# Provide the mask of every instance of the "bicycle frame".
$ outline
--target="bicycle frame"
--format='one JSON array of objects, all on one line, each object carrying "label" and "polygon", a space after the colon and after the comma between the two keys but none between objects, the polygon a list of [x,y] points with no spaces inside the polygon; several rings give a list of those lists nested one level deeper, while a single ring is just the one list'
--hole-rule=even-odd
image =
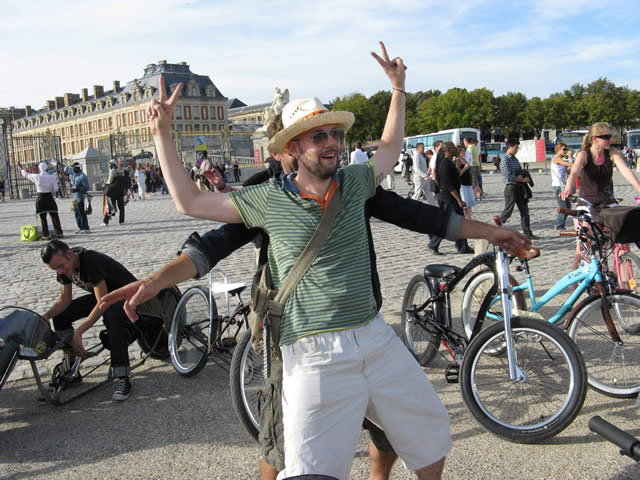
[{"label": "bicycle frame", "polygon": [[[577,300],[583,293],[595,283],[603,282],[603,278],[597,261],[593,260],[587,265],[581,266],[565,275],[557,282],[538,300],[536,297],[532,278],[527,265],[527,280],[523,283],[513,288],[513,291],[527,291],[531,302],[531,312],[536,313],[545,305],[559,294],[572,285],[579,284],[575,290],[556,313],[547,320],[550,323],[556,324],[570,311]],[[500,319],[495,315],[489,313],[489,318]],[[496,298],[492,303],[497,302]]]}]

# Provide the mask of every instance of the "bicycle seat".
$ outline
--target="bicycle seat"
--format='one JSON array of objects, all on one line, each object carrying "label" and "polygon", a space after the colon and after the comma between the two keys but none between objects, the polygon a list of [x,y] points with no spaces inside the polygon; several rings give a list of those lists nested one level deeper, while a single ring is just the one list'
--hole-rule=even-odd
[{"label": "bicycle seat", "polygon": [[212,282],[212,293],[226,293],[234,295],[243,291],[247,287],[247,283],[234,283],[216,282]]},{"label": "bicycle seat", "polygon": [[461,269],[458,267],[450,265],[438,264],[431,264],[424,267],[424,273],[425,277],[440,278],[444,278],[450,276],[450,275],[459,273]]}]

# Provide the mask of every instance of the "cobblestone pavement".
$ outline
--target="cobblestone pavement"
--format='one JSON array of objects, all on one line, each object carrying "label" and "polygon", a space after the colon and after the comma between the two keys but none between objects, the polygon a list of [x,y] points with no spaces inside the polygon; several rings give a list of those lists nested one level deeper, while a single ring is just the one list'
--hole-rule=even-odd
[{"label": "cobblestone pavement", "polygon": [[[0,395],[0,478],[184,478],[257,479],[258,448],[236,419],[230,399],[227,373],[212,363],[194,378],[181,378],[168,363],[151,360],[134,373],[132,397],[121,405],[110,402],[111,386],[104,387],[62,408],[40,403],[34,380],[21,377],[29,375],[28,365],[22,361]],[[597,413],[638,435],[638,411],[632,400],[612,399],[590,390],[582,413],[566,431],[542,445],[519,445],[509,443],[483,431],[466,410],[457,385],[446,384],[443,374],[447,361],[442,358],[425,370],[447,407],[451,416],[454,447],[448,459],[444,477],[477,479],[640,478],[640,469],[588,431],[586,422]],[[90,217],[91,235],[74,235],[75,223],[69,200],[58,201],[66,241],[72,246],[80,245],[104,252],[124,263],[139,279],[170,261],[187,235],[194,231],[206,232],[214,223],[180,216],[168,196],[155,195],[151,200],[132,202],[126,208],[126,225],[102,227],[96,213]],[[59,288],[54,275],[39,259],[40,243],[19,243],[19,225],[36,224],[33,201],[8,201],[0,206],[0,306],[21,305],[43,313],[57,297]],[[443,241],[441,250],[447,256],[435,258],[426,250],[427,238],[374,220],[373,229],[385,302],[382,310],[387,321],[397,329],[403,292],[409,280],[429,262],[462,265],[471,257],[457,255],[452,242]],[[540,293],[569,269],[574,246],[571,238],[559,238],[553,229],[554,207],[549,175],[534,172],[535,188],[531,207],[532,227],[544,255],[531,262],[535,283]],[[484,174],[484,184],[489,195],[474,209],[474,218],[488,221],[503,208],[501,176]],[[232,281],[251,281],[253,250],[246,246],[218,265],[228,272]],[[368,479],[367,436],[360,436],[351,476],[355,479]],[[392,479],[412,478],[401,465],[395,466]],[[629,200],[633,195],[630,187],[619,185],[615,194]],[[397,188],[403,194],[409,187],[398,177]],[[459,316],[459,297],[454,298],[454,314]],[[519,225],[517,209],[509,225]],[[186,282],[181,288],[194,284],[204,284],[203,280]]]}]

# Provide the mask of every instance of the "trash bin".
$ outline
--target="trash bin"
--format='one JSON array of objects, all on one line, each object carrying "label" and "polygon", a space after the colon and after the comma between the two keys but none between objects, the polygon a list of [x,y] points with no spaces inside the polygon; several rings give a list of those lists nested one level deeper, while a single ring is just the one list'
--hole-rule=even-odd
[{"label": "trash bin", "polygon": [[30,189],[26,187],[20,189],[20,198],[23,199],[27,199],[31,198],[31,196]]}]

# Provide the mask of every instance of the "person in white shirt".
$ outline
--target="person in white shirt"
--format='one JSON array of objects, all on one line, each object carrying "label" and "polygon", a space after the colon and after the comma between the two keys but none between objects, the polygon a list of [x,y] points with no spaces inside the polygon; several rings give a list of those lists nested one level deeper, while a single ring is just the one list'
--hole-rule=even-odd
[{"label": "person in white shirt", "polygon": [[[552,190],[558,207],[571,208],[571,204],[568,197],[565,201],[559,196],[565,190],[567,179],[567,170],[573,165],[572,158],[572,152],[564,142],[558,142],[555,148],[555,156],[552,161],[551,169],[552,185]],[[565,225],[567,214],[557,213],[555,224],[555,229],[560,231],[565,229]]]},{"label": "person in white shirt", "polygon": [[365,163],[369,161],[367,154],[362,150],[362,143],[358,142],[356,145],[356,149],[351,153],[350,158],[350,164]]},{"label": "person in white shirt", "polygon": [[146,178],[145,171],[142,166],[142,164],[138,164],[135,173],[135,178],[137,182],[138,188],[138,195],[140,200],[144,200],[147,195],[146,190],[146,182],[145,184]]},{"label": "person in white shirt", "polygon": [[39,174],[29,173],[19,163],[18,166],[21,171],[21,175],[36,185],[37,194],[36,201],[36,215],[40,216],[42,228],[42,239],[49,240],[49,230],[46,216],[49,212],[54,227],[55,233],[57,238],[63,238],[63,232],[58,214],[57,205],[53,195],[58,189],[58,185],[57,176],[47,173],[47,162],[43,162],[39,164]]},{"label": "person in white shirt", "polygon": [[416,146],[416,150],[412,156],[413,166],[413,173],[414,193],[412,198],[418,200],[423,195],[428,200],[430,191],[427,187],[428,166],[426,157],[424,153],[424,144],[419,142]]}]

